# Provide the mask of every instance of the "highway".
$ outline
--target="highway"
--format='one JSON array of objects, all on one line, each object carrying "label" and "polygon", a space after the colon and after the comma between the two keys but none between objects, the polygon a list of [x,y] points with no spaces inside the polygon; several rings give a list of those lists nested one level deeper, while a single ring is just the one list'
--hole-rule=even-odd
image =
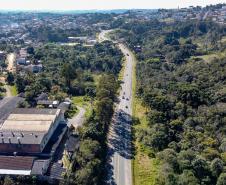
[{"label": "highway", "polygon": [[[135,65],[134,57],[132,53],[126,46],[122,44],[118,44],[118,46],[121,50],[125,56],[126,62],[124,72],[123,81],[118,99],[120,101],[116,105],[115,112],[109,129],[108,138],[108,156],[109,154],[107,167],[108,173],[107,184],[112,185],[132,185],[132,175],[131,162],[132,158],[131,137],[131,128],[132,118],[131,120],[132,112],[132,87],[133,69],[133,65]],[[103,31],[99,36],[99,41],[103,41],[107,39],[105,35],[111,31]]]}]

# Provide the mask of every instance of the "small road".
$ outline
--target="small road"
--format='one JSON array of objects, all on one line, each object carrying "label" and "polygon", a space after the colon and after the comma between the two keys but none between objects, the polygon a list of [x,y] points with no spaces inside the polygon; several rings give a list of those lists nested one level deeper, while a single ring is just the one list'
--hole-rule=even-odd
[{"label": "small road", "polygon": [[15,70],[15,65],[16,55],[13,53],[11,53],[7,55],[7,57],[6,62],[8,66],[7,67],[7,71],[10,72],[14,72]]},{"label": "small road", "polygon": [[[121,86],[121,90],[118,98],[120,102],[116,106],[114,116],[113,114],[112,122],[109,129],[108,138],[108,162],[107,166],[108,174],[107,181],[106,183],[110,185],[132,185],[132,171],[131,167],[132,153],[131,133],[132,115],[132,87],[133,69],[135,64],[134,57],[132,53],[126,46],[122,44],[118,44],[119,49],[120,48],[126,59],[126,63],[123,78],[123,83]],[[112,30],[108,31],[103,31],[99,36],[99,40],[100,42],[107,39],[109,39],[104,36]]]},{"label": "small road", "polygon": [[7,97],[13,97],[13,96],[10,89],[8,85],[5,85],[4,87],[6,91],[5,96],[5,97],[9,98]]},{"label": "small road", "polygon": [[74,116],[74,117],[68,120],[70,125],[74,125],[73,126],[76,130],[77,128],[82,126],[85,120],[85,114],[86,110],[84,108],[80,107],[77,106],[77,107],[79,111],[79,113]]},{"label": "small road", "polygon": [[17,97],[5,97],[4,99],[0,100],[0,123],[1,125],[4,121],[9,115],[16,107],[18,102],[22,100],[23,100],[23,98]]}]

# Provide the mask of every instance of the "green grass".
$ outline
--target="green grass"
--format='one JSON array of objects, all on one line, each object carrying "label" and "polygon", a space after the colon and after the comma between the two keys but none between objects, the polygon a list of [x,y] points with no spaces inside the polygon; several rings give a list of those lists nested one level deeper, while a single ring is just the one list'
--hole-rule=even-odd
[{"label": "green grass", "polygon": [[125,56],[122,60],[122,67],[119,73],[118,78],[121,82],[123,79],[124,74],[125,70],[125,63],[126,65],[125,60]]},{"label": "green grass", "polygon": [[210,62],[215,58],[220,59],[226,57],[226,55],[225,51],[221,52],[216,52],[205,55],[199,56],[192,56],[191,59],[201,59],[208,63]]},{"label": "green grass", "polygon": [[18,94],[18,93],[17,89],[15,85],[11,86],[9,86],[9,88],[11,92],[12,96],[17,96]]},{"label": "green grass", "polygon": [[[157,158],[150,158],[148,154],[152,153],[153,152],[146,148],[140,143],[135,139],[137,138],[133,136],[134,140],[133,142],[136,152],[135,150],[135,155],[133,160],[132,163],[133,181],[133,185],[155,185],[157,184],[156,180],[159,174],[160,162]],[[147,128],[148,120],[147,122],[147,117],[146,112],[147,114],[148,109],[142,105],[142,101],[136,96],[136,62],[135,63],[133,67],[133,77],[132,81],[133,83],[132,87],[133,99],[132,105],[133,103],[133,117],[139,120],[139,124],[133,125],[133,129],[135,132],[140,128],[144,129]],[[134,55],[134,57],[135,61],[136,61],[135,57]]]},{"label": "green grass", "polygon": [[[76,96],[72,98],[72,101],[75,106],[77,106],[82,107],[86,109],[85,117],[87,118],[91,116],[92,112],[92,107],[91,102],[90,98],[89,98],[85,96]],[[92,103],[93,105],[94,103],[94,102]]]},{"label": "green grass", "polygon": [[146,155],[141,152],[139,152],[135,157],[135,158],[133,162],[134,171],[133,169],[134,175],[134,185],[155,185],[157,184],[156,180],[157,182],[158,173],[160,165],[160,161],[158,159],[154,158],[150,158]]}]

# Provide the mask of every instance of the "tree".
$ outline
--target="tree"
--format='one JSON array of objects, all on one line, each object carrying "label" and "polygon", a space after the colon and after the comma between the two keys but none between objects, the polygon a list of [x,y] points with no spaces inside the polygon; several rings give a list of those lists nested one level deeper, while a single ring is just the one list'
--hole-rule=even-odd
[{"label": "tree", "polygon": [[198,177],[201,179],[205,177],[206,176],[210,175],[210,170],[208,164],[206,160],[200,157],[196,158],[192,163],[193,169],[195,170],[195,174],[197,178]]},{"label": "tree", "polygon": [[6,81],[7,79],[8,84],[12,85],[14,81],[14,76],[12,72],[8,72],[7,75]]},{"label": "tree", "polygon": [[211,163],[211,168],[212,174],[216,177],[218,177],[221,173],[223,171],[224,165],[223,161],[218,158],[215,158]]},{"label": "tree", "polygon": [[217,181],[217,185],[226,185],[226,173],[221,173]]},{"label": "tree", "polygon": [[11,178],[8,176],[6,176],[4,180],[4,184],[2,185],[15,185],[15,183],[12,178]]},{"label": "tree", "polygon": [[177,176],[173,173],[169,173],[166,178],[165,183],[165,185],[178,185],[178,181]]},{"label": "tree", "polygon": [[181,185],[199,185],[199,181],[198,180],[195,176],[193,172],[190,170],[184,170],[183,172],[179,177],[178,184]]},{"label": "tree", "polygon": [[19,101],[17,105],[18,108],[28,108],[29,106],[28,102],[24,101]]},{"label": "tree", "polygon": [[76,72],[74,67],[70,64],[67,63],[63,65],[62,70],[61,72],[63,77],[64,77],[66,85],[69,89],[70,92],[71,88],[71,82],[76,76]]}]

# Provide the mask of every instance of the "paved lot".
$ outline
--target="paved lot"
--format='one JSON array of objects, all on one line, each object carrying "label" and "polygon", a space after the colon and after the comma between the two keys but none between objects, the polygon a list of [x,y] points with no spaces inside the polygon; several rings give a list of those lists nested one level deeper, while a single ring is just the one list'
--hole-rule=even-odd
[{"label": "paved lot", "polygon": [[24,99],[20,97],[7,97],[1,100],[0,101],[0,123],[1,125],[8,116],[16,107],[18,102]]}]

